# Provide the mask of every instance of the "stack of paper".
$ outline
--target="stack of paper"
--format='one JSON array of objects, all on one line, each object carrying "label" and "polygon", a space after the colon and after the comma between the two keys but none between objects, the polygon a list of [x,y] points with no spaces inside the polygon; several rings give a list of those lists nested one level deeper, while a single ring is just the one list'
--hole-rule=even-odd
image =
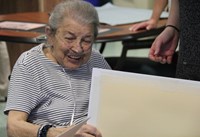
[{"label": "stack of paper", "polygon": [[[96,7],[99,17],[101,23],[104,23],[112,25],[126,24],[131,23],[138,22],[142,21],[147,20],[151,17],[152,11],[153,10],[147,9],[131,8],[116,6],[110,3],[107,3],[107,4],[101,7]],[[161,16],[162,18],[168,17],[168,13],[167,12],[163,12]]]}]

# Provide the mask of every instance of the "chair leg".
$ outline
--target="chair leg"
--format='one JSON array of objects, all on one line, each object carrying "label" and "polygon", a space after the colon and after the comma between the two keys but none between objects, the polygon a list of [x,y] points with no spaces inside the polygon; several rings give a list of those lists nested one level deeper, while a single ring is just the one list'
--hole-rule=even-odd
[{"label": "chair leg", "polygon": [[106,42],[103,42],[101,45],[99,52],[102,54],[105,48],[106,44]]},{"label": "chair leg", "polygon": [[149,48],[153,42],[155,40],[153,39],[148,39],[144,40],[133,40],[123,41],[122,43],[123,47],[121,55],[118,61],[117,62],[116,66],[113,68],[116,70],[122,70],[124,66],[126,59],[126,57],[128,50],[135,49],[140,49]]},{"label": "chair leg", "polygon": [[6,97],[2,97],[0,100],[0,102],[7,102],[7,95]]},{"label": "chair leg", "polygon": [[116,67],[115,65],[114,70],[122,70],[125,63],[127,53],[128,49],[127,50],[126,46],[123,45],[123,47],[121,55],[117,62]]}]

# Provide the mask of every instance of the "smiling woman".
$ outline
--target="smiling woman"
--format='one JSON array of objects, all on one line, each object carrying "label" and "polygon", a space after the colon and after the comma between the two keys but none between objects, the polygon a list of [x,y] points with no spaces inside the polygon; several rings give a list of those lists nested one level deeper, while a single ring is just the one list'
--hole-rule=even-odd
[{"label": "smiling woman", "polygon": [[[60,33],[56,33],[59,35],[56,35],[56,39],[64,44],[65,47],[69,48],[73,47],[77,48],[81,48],[81,50],[85,51],[83,52],[90,50],[92,46],[93,40],[94,42],[94,38],[93,34],[79,34],[81,35],[77,34],[80,32],[67,31],[63,32],[63,31],[65,28],[62,29],[61,27],[60,31],[61,29]],[[79,27],[77,26],[74,28],[78,28]],[[78,26],[81,27],[80,30],[82,27],[82,26]],[[71,28],[72,27],[68,28],[71,29]],[[77,31],[79,30],[77,29],[76,29]]]},{"label": "smiling woman", "polygon": [[[90,56],[92,49],[92,44],[98,33],[98,29],[99,21],[98,16],[96,11],[92,5],[88,3],[83,5],[84,4],[76,4],[76,6],[74,2],[68,2],[66,6],[60,5],[56,6],[54,11],[51,15],[49,19],[49,25],[46,29],[47,37],[47,43],[49,47],[52,47],[45,50],[46,55],[59,64],[70,69],[74,69],[79,67],[83,64],[86,63]],[[63,3],[61,4],[65,4],[67,3]]]},{"label": "smiling woman", "polygon": [[53,60],[59,64],[69,69],[75,69],[79,67],[87,62],[90,56],[92,50],[92,46],[94,39],[95,36],[93,26],[92,28],[90,24],[79,24],[81,23],[74,21],[73,17],[71,17],[63,19],[62,24],[55,30],[56,32],[54,33],[50,30],[54,30],[49,27],[48,26],[46,30],[47,32],[47,38],[48,44],[50,47],[45,50],[45,53]]},{"label": "smiling woman", "polygon": [[[94,7],[87,2],[80,0],[66,0],[63,2],[58,4],[54,9],[49,18],[49,24],[46,28],[47,42],[39,45],[22,54],[17,61],[12,72],[10,81],[8,99],[4,113],[8,115],[8,122],[7,124],[8,136],[12,135],[13,137],[17,136],[24,137],[30,136],[45,137],[54,137],[68,130],[70,125],[79,123],[87,117],[92,71],[93,68],[99,68],[110,69],[110,67],[103,57],[99,52],[92,48],[92,45],[97,35],[99,22],[97,13]],[[75,133],[75,137],[80,136],[90,137],[92,136],[101,137],[101,134],[98,129],[91,125],[85,124]]]}]

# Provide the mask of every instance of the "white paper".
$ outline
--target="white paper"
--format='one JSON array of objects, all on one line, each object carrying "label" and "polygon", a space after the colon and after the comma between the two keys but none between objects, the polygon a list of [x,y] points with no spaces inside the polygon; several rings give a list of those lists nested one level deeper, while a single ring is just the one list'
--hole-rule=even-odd
[{"label": "white paper", "polygon": [[[152,11],[151,9],[144,9],[134,8],[122,7],[114,5],[110,3],[108,3],[101,7],[96,7],[97,11],[99,16],[100,22],[112,25],[116,25],[123,24],[132,23],[142,21],[148,20],[151,17]],[[161,16],[162,17],[168,17],[168,13],[167,12],[163,12]]]},{"label": "white paper", "polygon": [[0,30],[1,28],[4,29],[9,29],[24,30],[30,30],[42,27],[43,27],[47,24],[38,23],[24,22],[10,21],[4,21],[0,22]]},{"label": "white paper", "polygon": [[110,31],[110,29],[108,28],[100,28],[98,32],[99,34],[102,33]]},{"label": "white paper", "polygon": [[130,137],[199,137],[200,135],[200,82],[195,81],[178,79],[147,75],[132,73],[110,70],[99,69],[95,68],[93,71],[92,78],[90,98],[89,109],[89,116],[91,119],[87,122],[94,125],[102,132],[103,137],[123,137],[121,136]]},{"label": "white paper", "polygon": [[82,125],[86,124],[86,122],[87,122],[89,118],[86,118],[86,119],[79,123],[80,124],[74,125],[67,131],[57,136],[58,137],[73,137],[78,130],[79,130]]}]

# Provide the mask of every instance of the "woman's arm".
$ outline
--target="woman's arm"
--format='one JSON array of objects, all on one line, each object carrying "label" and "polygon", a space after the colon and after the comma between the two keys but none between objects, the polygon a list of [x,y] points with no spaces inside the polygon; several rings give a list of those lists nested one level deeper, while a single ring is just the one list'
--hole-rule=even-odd
[{"label": "woman's arm", "polygon": [[167,25],[173,25],[177,27],[178,29],[179,27],[179,0],[172,0],[171,5],[170,13],[167,21]]},{"label": "woman's arm", "polygon": [[163,11],[167,5],[168,1],[169,0],[155,0],[154,2],[153,11],[151,16],[149,20],[139,23],[135,24],[129,28],[132,31],[136,31],[140,29],[145,29],[149,30],[154,28],[157,27],[158,22],[160,18],[160,16]]},{"label": "woman's arm", "polygon": [[[27,122],[28,114],[24,112],[20,111],[16,111],[12,110],[8,113],[7,127],[7,131],[8,137],[37,137],[37,134],[40,127],[39,125],[34,124]],[[49,137],[54,137],[62,133],[63,132],[68,130],[68,128],[53,128],[53,127],[48,130],[47,135]]]},{"label": "woman's arm", "polygon": [[7,126],[7,131],[8,137],[18,137],[18,136],[22,137],[26,137],[30,136],[35,137],[37,136],[37,130],[39,129],[39,125],[35,125],[27,122],[26,121],[28,117],[28,114],[24,112],[18,111],[17,111],[11,110],[13,111],[9,111],[8,115]]},{"label": "woman's arm", "polygon": [[178,45],[179,35],[179,1],[177,0],[172,0],[172,4],[171,6],[170,13],[166,26],[167,26],[161,34],[156,38],[151,47],[149,53],[149,58],[154,61],[162,63],[166,63],[170,64],[172,60],[173,56],[174,53]]},{"label": "woman's arm", "polygon": [[[39,125],[34,124],[27,122],[28,114],[24,112],[11,110],[8,114],[7,129],[7,133],[8,137],[37,137],[38,131],[40,127]],[[102,137],[101,133],[93,126],[91,125],[85,124],[76,132],[74,136],[77,137],[83,136],[88,137]],[[71,128],[71,126],[69,127],[60,128],[53,127],[49,128],[49,129],[47,132],[47,137],[55,137],[64,132],[65,132]]]},{"label": "woman's arm", "polygon": [[168,0],[156,0],[154,1],[153,12],[150,19],[154,20],[158,22],[158,20],[159,20],[162,13],[166,7],[168,3]]}]

